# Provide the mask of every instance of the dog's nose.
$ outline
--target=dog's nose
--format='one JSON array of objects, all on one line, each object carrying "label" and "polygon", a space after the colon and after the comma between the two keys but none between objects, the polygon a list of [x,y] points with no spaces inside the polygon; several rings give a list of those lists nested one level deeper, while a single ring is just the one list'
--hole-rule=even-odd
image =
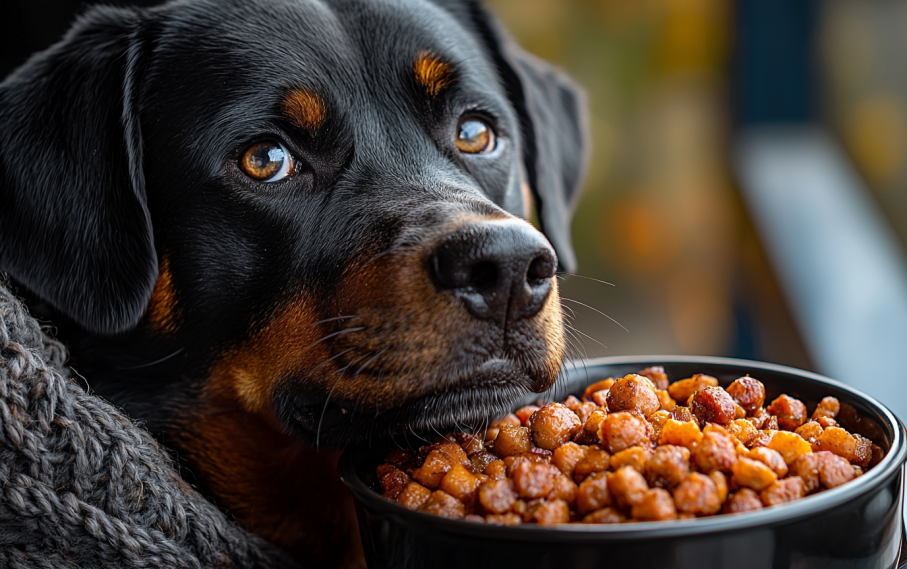
[{"label": "dog's nose", "polygon": [[437,288],[451,292],[461,299],[466,309],[476,318],[494,320],[501,323],[532,317],[540,311],[550,293],[557,265],[557,259],[554,250],[541,233],[519,222],[491,223],[466,225],[441,242],[429,258],[429,270]]}]

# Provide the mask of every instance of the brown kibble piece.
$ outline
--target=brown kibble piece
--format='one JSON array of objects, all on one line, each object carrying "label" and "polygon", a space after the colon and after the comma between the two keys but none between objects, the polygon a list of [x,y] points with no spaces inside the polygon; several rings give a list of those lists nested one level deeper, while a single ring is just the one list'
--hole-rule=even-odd
[{"label": "brown kibble piece", "polygon": [[819,467],[819,478],[823,486],[827,488],[834,488],[852,480],[855,476],[852,465],[844,458],[831,454],[821,461]]},{"label": "brown kibble piece", "polygon": [[485,517],[486,524],[500,526],[516,526],[522,524],[522,517],[515,513],[506,513],[504,514],[492,514]]},{"label": "brown kibble piece", "polygon": [[757,510],[763,508],[762,502],[758,494],[750,488],[742,488],[733,494],[724,504],[723,511],[726,514],[740,513],[744,512]]},{"label": "brown kibble piece", "polygon": [[839,427],[829,427],[824,430],[817,440],[818,446],[820,450],[829,451],[849,461],[854,458],[858,443],[857,439],[845,430]]},{"label": "brown kibble piece", "polygon": [[555,450],[561,445],[571,440],[576,433],[581,429],[582,425],[577,415],[562,404],[556,403],[551,403],[539,409],[531,416],[529,427],[533,439],[538,447],[551,451]]},{"label": "brown kibble piece", "polygon": [[676,407],[677,403],[670,395],[667,390],[656,390],[655,393],[658,399],[661,410],[670,412]]},{"label": "brown kibble piece", "polygon": [[640,375],[649,379],[657,390],[667,390],[669,383],[667,375],[664,370],[663,366],[651,366],[639,372]]},{"label": "brown kibble piece", "polygon": [[697,425],[693,421],[681,422],[671,419],[667,421],[662,429],[658,444],[664,445],[666,444],[670,445],[683,446],[689,449],[695,447],[702,439],[702,433]]},{"label": "brown kibble piece", "polygon": [[575,504],[575,498],[578,487],[576,483],[559,471],[555,470],[555,475],[554,484],[551,492],[545,497],[549,500],[559,499],[564,501],[571,505]]},{"label": "brown kibble piece", "polygon": [[594,393],[601,391],[610,389],[610,388],[616,381],[612,378],[607,378],[607,379],[594,383],[588,386],[585,390],[583,396],[583,400],[591,400]]},{"label": "brown kibble piece", "polygon": [[495,428],[499,429],[505,426],[521,426],[521,421],[516,415],[511,413],[505,416],[498,420],[494,421],[489,424],[489,428]]},{"label": "brown kibble piece", "polygon": [[764,408],[760,408],[750,413],[746,420],[750,421],[757,429],[763,429],[765,423],[770,416],[765,410]]},{"label": "brown kibble piece", "polygon": [[763,384],[754,378],[748,377],[740,377],[729,385],[726,391],[749,415],[761,408],[765,400],[765,389]]},{"label": "brown kibble piece", "polygon": [[700,424],[707,423],[717,423],[723,425],[728,423],[736,418],[736,405],[732,397],[720,387],[713,387],[709,386],[699,390],[694,393],[690,407],[694,416],[699,420]]},{"label": "brown kibble piece", "polygon": [[528,521],[532,521],[541,526],[548,526],[567,523],[570,521],[569,516],[569,505],[562,500],[539,500],[531,505],[530,505],[524,518],[529,517]]},{"label": "brown kibble piece", "polygon": [[567,408],[575,412],[578,407],[583,403],[580,399],[570,394],[563,403]]},{"label": "brown kibble piece", "polygon": [[520,498],[529,499],[533,499],[545,497],[552,491],[557,470],[548,464],[534,463],[523,461],[516,465],[513,470],[512,477],[515,490]]},{"label": "brown kibble piece", "polygon": [[767,447],[780,453],[786,462],[789,466],[798,456],[812,452],[812,446],[795,433],[787,431],[777,431],[773,435]]},{"label": "brown kibble piece", "polygon": [[671,445],[663,445],[657,447],[645,465],[645,476],[651,486],[656,487],[673,488],[689,473],[690,452],[686,447]]},{"label": "brown kibble piece", "polygon": [[609,413],[614,413],[620,411],[634,411],[647,418],[660,409],[660,404],[650,381],[645,377],[634,374],[630,374],[621,378],[614,383],[608,392],[607,405]]},{"label": "brown kibble piece", "polygon": [[605,524],[622,523],[627,519],[619,510],[609,507],[605,507],[586,515],[582,520],[583,523],[590,524]]},{"label": "brown kibble piece", "polygon": [[435,490],[431,495],[427,501],[420,507],[419,511],[438,516],[453,519],[463,519],[466,513],[464,504],[452,496],[440,490]]},{"label": "brown kibble piece", "polygon": [[575,497],[576,509],[580,515],[611,505],[611,498],[608,490],[607,481],[607,473],[603,472],[596,472],[587,477],[578,487]]},{"label": "brown kibble piece", "polygon": [[[671,418],[679,422],[688,422],[692,421],[695,422],[697,421],[689,408],[682,405],[677,405],[671,412]],[[697,425],[698,428],[698,422]]]},{"label": "brown kibble piece", "polygon": [[619,412],[615,413],[609,413],[602,423],[599,435],[603,445],[607,447],[610,452],[615,453],[628,448],[646,443],[649,438],[651,427],[645,420],[630,412]]},{"label": "brown kibble piece", "polygon": [[854,434],[857,444],[853,455],[849,460],[854,464],[863,467],[867,467],[870,463],[872,459],[872,448],[873,444],[870,440],[865,438],[858,434]]},{"label": "brown kibble piece", "polygon": [[596,409],[585,422],[582,428],[574,439],[577,444],[590,445],[601,443],[599,432],[602,424],[607,414],[605,410],[601,409]]},{"label": "brown kibble piece", "polygon": [[584,425],[592,414],[595,411],[600,408],[593,402],[583,402],[577,407],[573,410],[577,415],[581,423]]},{"label": "brown kibble piece", "polygon": [[594,472],[602,472],[608,470],[610,463],[610,456],[608,452],[600,449],[593,448],[589,448],[583,458],[574,466],[573,477],[577,483],[584,481],[585,477]]},{"label": "brown kibble piece", "polygon": [[482,450],[469,455],[470,463],[472,464],[474,473],[484,473],[488,465],[499,459],[497,456],[487,451]]},{"label": "brown kibble piece", "polygon": [[817,421],[811,420],[798,427],[794,432],[812,445],[817,445],[818,437],[823,433],[823,428]]},{"label": "brown kibble piece", "polygon": [[736,451],[736,446],[725,429],[719,426],[710,424],[702,431],[702,439],[692,452],[692,461],[701,472],[707,473],[717,470],[730,473],[737,460]]},{"label": "brown kibble piece", "polygon": [[524,453],[528,453],[531,449],[530,433],[528,427],[504,425],[501,429],[494,443],[494,453],[500,457],[511,456]]},{"label": "brown kibble piece", "polygon": [[457,464],[446,473],[440,482],[439,489],[454,497],[465,504],[466,506],[470,506],[474,503],[476,491],[479,485],[479,481],[464,466]]},{"label": "brown kibble piece", "polygon": [[736,419],[729,423],[725,427],[729,434],[736,438],[739,442],[745,446],[749,446],[757,435],[758,431],[753,424],[745,419]]},{"label": "brown kibble piece", "polygon": [[759,461],[747,458],[740,458],[734,466],[732,482],[737,486],[750,488],[756,491],[761,491],[777,481],[777,475],[770,467]]},{"label": "brown kibble piece", "polygon": [[820,417],[824,417],[830,419],[834,419],[840,411],[840,403],[837,398],[828,396],[822,399],[812,414],[813,419],[817,419]]},{"label": "brown kibble piece", "polygon": [[411,478],[403,471],[392,465],[385,464],[378,467],[378,475],[379,481],[385,496],[391,499],[395,498],[406,485],[411,482]]},{"label": "brown kibble piece", "polygon": [[410,510],[418,510],[430,497],[432,492],[427,488],[415,482],[409,482],[403,489],[396,499],[398,503]]},{"label": "brown kibble piece", "polygon": [[789,468],[782,455],[776,451],[766,447],[758,447],[750,450],[747,454],[748,458],[761,462],[773,470],[779,479],[788,474]]},{"label": "brown kibble piece", "polygon": [[674,490],[674,499],[676,508],[678,512],[700,515],[710,515],[718,512],[721,507],[720,497],[713,481],[709,477],[699,473],[689,473]]},{"label": "brown kibble piece", "polygon": [[504,461],[500,460],[496,460],[486,466],[484,473],[492,479],[498,480],[506,477],[506,465]]},{"label": "brown kibble piece", "polygon": [[478,490],[478,501],[485,511],[495,514],[503,514],[509,511],[518,498],[512,487],[512,482],[508,480],[492,480],[481,485]]},{"label": "brown kibble piece", "polygon": [[520,408],[514,413],[520,421],[521,426],[529,426],[530,417],[540,408],[535,405],[528,405]]},{"label": "brown kibble piece", "polygon": [[459,442],[462,449],[470,459],[472,455],[478,452],[485,452],[485,449],[481,435],[476,435],[462,434],[459,438]]},{"label": "brown kibble piece", "polygon": [[639,502],[632,507],[631,518],[642,521],[656,521],[672,519],[676,516],[676,510],[673,498],[669,492],[660,488],[646,490]]},{"label": "brown kibble piece", "polygon": [[804,493],[807,494],[817,490],[820,486],[819,470],[821,465],[824,461],[826,456],[833,456],[832,453],[825,451],[810,453],[797,457],[790,465],[790,474],[800,477],[804,487]]},{"label": "brown kibble piece", "polygon": [[411,477],[427,488],[434,490],[438,488],[443,477],[454,465],[454,461],[443,450],[435,448],[427,455],[422,466],[414,471]]},{"label": "brown kibble piece", "polygon": [[668,390],[672,398],[679,402],[685,402],[697,391],[708,386],[717,387],[718,383],[717,379],[711,376],[701,374],[697,374],[689,378],[675,382],[669,385]]},{"label": "brown kibble piece", "polygon": [[556,449],[553,454],[552,463],[558,468],[567,476],[572,478],[576,464],[586,456],[587,451],[587,447],[578,445],[572,442],[568,442]]},{"label": "brown kibble piece", "polygon": [[727,498],[729,490],[728,481],[726,475],[720,471],[716,470],[708,475],[715,485],[719,497],[719,501],[723,503]]},{"label": "brown kibble piece", "polygon": [[468,514],[464,517],[464,521],[474,523],[485,524],[486,522],[484,517],[476,514]]},{"label": "brown kibble piece", "polygon": [[625,466],[624,468],[608,474],[607,479],[608,490],[613,501],[623,508],[630,508],[640,502],[645,492],[649,489],[644,477],[636,470]]},{"label": "brown kibble piece", "polygon": [[761,491],[760,498],[765,506],[772,506],[793,501],[802,498],[805,494],[805,488],[801,479],[797,476],[793,476],[778,481]]},{"label": "brown kibble piece", "polygon": [[783,429],[792,431],[806,422],[807,418],[807,413],[805,404],[798,400],[783,393],[771,403],[767,410],[770,414],[777,417],[778,425]]},{"label": "brown kibble piece", "polygon": [[646,462],[650,454],[648,450],[637,446],[618,452],[611,456],[610,461],[610,468],[616,470],[626,466],[633,468],[642,473],[644,472]]}]

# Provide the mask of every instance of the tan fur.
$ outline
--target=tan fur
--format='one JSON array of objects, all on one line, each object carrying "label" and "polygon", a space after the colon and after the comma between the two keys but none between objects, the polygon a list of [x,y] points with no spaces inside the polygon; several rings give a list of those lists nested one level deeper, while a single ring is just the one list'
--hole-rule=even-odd
[{"label": "tan fur", "polygon": [[450,65],[433,54],[429,52],[421,52],[414,62],[413,68],[417,82],[423,87],[430,96],[435,97],[444,89],[450,85],[454,80],[452,71]]},{"label": "tan fur", "polygon": [[163,255],[160,264],[158,277],[150,297],[145,317],[149,327],[162,334],[172,334],[178,330],[181,315],[176,302],[176,296],[168,256]]},{"label": "tan fur", "polygon": [[281,106],[283,114],[295,125],[314,134],[325,122],[327,115],[325,103],[321,96],[311,91],[304,89],[297,89],[290,92],[283,100]]}]

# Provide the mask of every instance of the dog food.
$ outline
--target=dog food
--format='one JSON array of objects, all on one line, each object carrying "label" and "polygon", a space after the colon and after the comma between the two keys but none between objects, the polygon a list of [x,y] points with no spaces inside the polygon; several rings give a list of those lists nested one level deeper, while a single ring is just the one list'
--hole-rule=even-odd
[{"label": "dog food", "polygon": [[843,484],[859,476],[882,458],[882,449],[864,437],[847,431],[836,421],[843,408],[835,397],[825,397],[809,416],[805,403],[785,394],[766,403],[764,385],[752,376],[739,378],[723,390],[714,376],[698,375],[669,384],[663,368],[652,367],[616,380],[610,378],[587,387],[581,399],[571,396],[565,402],[525,407],[491,424],[484,433],[454,433],[412,453],[396,449],[376,471],[384,496],[408,508],[445,517],[495,525],[590,523],[594,524],[683,519],[744,512],[787,503]]}]

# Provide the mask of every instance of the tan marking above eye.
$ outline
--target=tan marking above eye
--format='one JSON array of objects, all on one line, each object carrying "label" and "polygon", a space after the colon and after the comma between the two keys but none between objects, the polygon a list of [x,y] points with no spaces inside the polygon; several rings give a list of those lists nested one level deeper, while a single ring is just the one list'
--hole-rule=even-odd
[{"label": "tan marking above eye", "polygon": [[489,152],[495,148],[495,136],[494,132],[489,124],[483,120],[473,117],[461,119],[457,126],[455,137],[456,146],[462,152],[472,154],[484,153]]},{"label": "tan marking above eye", "polygon": [[423,50],[415,60],[413,68],[417,82],[423,87],[430,96],[435,97],[445,88],[453,82],[453,74],[450,65],[431,53]]},{"label": "tan marking above eye", "polygon": [[275,182],[281,180],[291,174],[295,166],[292,156],[282,144],[272,141],[262,141],[254,144],[246,149],[240,159],[239,164],[243,172],[254,180],[264,182]]},{"label": "tan marking above eye", "polygon": [[295,125],[300,128],[305,129],[313,133],[323,125],[327,116],[326,106],[321,96],[311,91],[304,89],[295,89],[284,98],[281,104],[282,113]]}]

